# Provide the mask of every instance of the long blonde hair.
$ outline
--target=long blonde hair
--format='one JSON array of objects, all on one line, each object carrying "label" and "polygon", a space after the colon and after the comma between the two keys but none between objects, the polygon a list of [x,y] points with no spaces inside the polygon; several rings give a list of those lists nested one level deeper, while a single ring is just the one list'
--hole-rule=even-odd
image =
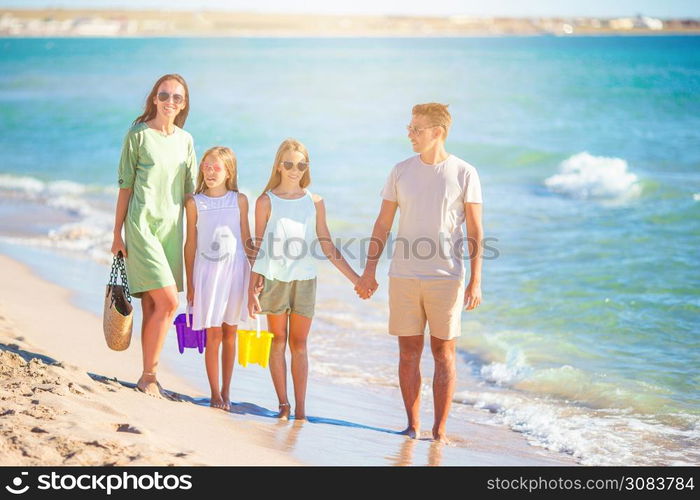
[{"label": "long blonde hair", "polygon": [[216,146],[207,150],[202,157],[200,162],[196,185],[195,194],[202,193],[206,188],[202,166],[206,158],[211,155],[222,161],[227,175],[225,183],[228,191],[238,191],[237,182],[237,160],[235,154],[230,148],[221,146]]},{"label": "long blonde hair", "polygon": [[[300,142],[294,139],[290,138],[283,141],[278,148],[272,168],[271,175],[267,184],[263,191],[263,194],[279,185],[281,181],[281,175],[278,169],[283,155],[287,152],[292,151],[296,151],[303,154],[307,163],[309,162],[309,155],[305,146]],[[300,181],[300,187],[305,188],[311,184],[310,165],[304,172]]]},{"label": "long blonde hair", "polygon": [[154,85],[146,99],[144,111],[141,115],[134,120],[133,125],[140,123],[146,122],[156,117],[157,113],[157,108],[153,101],[157,94],[158,89],[161,83],[168,80],[174,80],[180,83],[183,87],[185,91],[185,106],[177,115],[174,120],[174,124],[179,127],[183,128],[189,112],[190,106],[190,99],[188,86],[183,77],[178,74],[166,74],[159,78]]}]

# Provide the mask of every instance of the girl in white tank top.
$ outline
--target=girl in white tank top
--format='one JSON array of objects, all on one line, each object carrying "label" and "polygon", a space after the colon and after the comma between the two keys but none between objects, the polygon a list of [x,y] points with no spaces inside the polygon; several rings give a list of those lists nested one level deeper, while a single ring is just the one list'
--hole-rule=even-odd
[{"label": "girl in white tank top", "polygon": [[[229,392],[235,355],[235,336],[239,322],[248,319],[248,290],[251,268],[246,249],[252,253],[248,220],[248,204],[246,196],[238,192],[235,154],[228,148],[216,147],[207,151],[201,161],[195,194],[186,201],[187,231],[185,254],[188,305],[192,307],[192,328],[196,330],[207,329],[205,362],[211,390],[211,406],[229,410]],[[219,351],[222,344],[221,369],[219,363]],[[219,370],[222,375],[222,383],[219,387]]]},{"label": "girl in white tank top", "polygon": [[269,182],[255,205],[255,230],[256,256],[250,281],[249,308],[251,316],[260,313],[267,315],[268,329],[274,336],[269,363],[272,378],[279,402],[279,419],[289,419],[291,409],[287,393],[285,352],[288,337],[290,345],[295,402],[294,419],[305,420],[305,400],[308,372],[306,344],[314,312],[316,287],[316,255],[320,250],[354,285],[359,278],[332,242],[326,221],[325,208],[322,198],[306,189],[310,183],[310,170],[308,153],[304,145],[294,139],[286,139],[278,148]]}]

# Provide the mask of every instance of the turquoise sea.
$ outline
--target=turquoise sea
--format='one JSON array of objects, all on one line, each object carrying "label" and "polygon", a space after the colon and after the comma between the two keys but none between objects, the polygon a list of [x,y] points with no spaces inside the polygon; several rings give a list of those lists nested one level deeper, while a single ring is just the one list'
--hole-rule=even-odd
[{"label": "turquoise sea", "polygon": [[[233,147],[239,159],[239,186],[254,198],[267,181],[277,144],[289,136],[305,142],[312,156],[313,190],[325,197],[332,236],[345,240],[369,236],[380,202],[379,192],[392,165],[413,154],[405,132],[413,103],[433,101],[449,103],[454,122],[447,149],[477,167],[483,185],[485,234],[490,248],[483,263],[483,303],[477,310],[463,313],[463,334],[460,340],[460,381],[455,399],[457,420],[462,406],[483,409],[484,416],[524,434],[533,445],[568,453],[584,464],[700,464],[700,36],[653,36],[647,37],[549,37],[373,39],[0,39],[0,238],[16,248],[37,247],[108,266],[116,188],[116,169],[123,135],[140,110],[153,82],[163,73],[180,72],[189,82],[192,108],[185,128],[193,134],[198,154],[215,144]],[[344,384],[395,386],[396,346],[386,338],[386,261],[377,296],[367,303],[359,301],[341,275],[325,262],[310,349],[313,375]],[[359,246],[351,244],[353,264],[359,266]]]}]

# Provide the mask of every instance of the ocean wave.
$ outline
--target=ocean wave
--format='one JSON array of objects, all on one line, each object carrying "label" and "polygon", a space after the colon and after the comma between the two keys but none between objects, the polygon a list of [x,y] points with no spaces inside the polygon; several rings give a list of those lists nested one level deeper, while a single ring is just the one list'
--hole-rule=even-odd
[{"label": "ocean wave", "polygon": [[[482,380],[499,387],[526,392],[536,397],[551,397],[595,409],[621,409],[628,408],[640,413],[653,415],[678,409],[667,388],[622,376],[612,377],[605,373],[598,373],[588,364],[586,351],[567,338],[558,338],[540,335],[535,331],[513,329],[481,334],[474,333],[460,342],[459,347],[472,355],[468,361]],[[575,364],[570,360],[579,360]]]},{"label": "ocean wave", "polygon": [[526,377],[532,373],[533,368],[527,364],[525,355],[522,351],[515,349],[509,349],[506,354],[506,362],[493,362],[482,366],[480,370],[480,375],[485,380],[500,385],[510,385]]},{"label": "ocean wave", "polygon": [[[611,376],[587,368],[585,351],[563,338],[546,337],[528,330],[506,330],[472,335],[460,342],[460,348],[470,353],[465,360],[472,366],[472,372],[485,382],[471,390],[457,393],[453,400],[491,413],[498,421],[527,436],[531,444],[571,455],[585,465],[687,465],[700,459],[700,417],[675,402],[669,389],[640,380]],[[564,361],[580,358],[580,367]]]},{"label": "ocean wave", "polygon": [[[27,218],[29,227],[34,223],[42,229],[38,235],[28,227],[28,234],[24,235],[10,234],[0,235],[4,241],[22,245],[46,247],[81,253],[92,259],[102,263],[111,261],[111,248],[113,224],[113,208],[117,190],[112,187],[97,185],[88,185],[66,180],[45,181],[29,176],[19,176],[0,174],[0,197],[26,202],[22,212],[31,215]],[[66,222],[47,228],[43,219],[47,207],[63,214]],[[32,206],[36,208],[37,214],[35,218],[31,218]]]},{"label": "ocean wave", "polygon": [[585,151],[572,156],[560,164],[558,173],[545,179],[544,184],[551,192],[577,199],[599,199],[603,200],[635,198],[642,192],[637,175],[628,172],[628,163],[623,159],[619,158],[594,156]]},{"label": "ocean wave", "polygon": [[593,410],[543,398],[535,399],[512,392],[464,391],[456,394],[453,401],[488,411],[496,416],[498,421],[523,434],[530,444],[550,450],[571,455],[584,465],[612,466],[617,465],[686,465],[697,464],[700,459],[698,417],[686,414],[682,416],[686,423],[683,427],[668,424],[651,415],[639,415],[629,409],[609,409]]},{"label": "ocean wave", "polygon": [[91,186],[67,180],[45,181],[29,176],[18,176],[6,174],[0,174],[0,192],[12,192],[30,197],[31,196],[43,196],[48,197],[68,195],[69,196],[78,196],[90,192],[114,192],[114,190],[104,186]]}]

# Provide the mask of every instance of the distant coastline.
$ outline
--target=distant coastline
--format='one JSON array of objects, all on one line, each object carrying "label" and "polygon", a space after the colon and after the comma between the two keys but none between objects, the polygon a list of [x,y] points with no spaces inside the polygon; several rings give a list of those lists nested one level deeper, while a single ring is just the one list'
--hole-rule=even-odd
[{"label": "distant coastline", "polygon": [[494,36],[520,35],[569,36],[594,35],[643,35],[700,34],[700,19],[660,19],[642,16],[622,18],[558,17],[518,18],[457,16],[441,17],[275,14],[221,11],[194,11],[49,9],[37,10],[5,9],[0,11],[0,37],[217,37],[425,37]]}]

